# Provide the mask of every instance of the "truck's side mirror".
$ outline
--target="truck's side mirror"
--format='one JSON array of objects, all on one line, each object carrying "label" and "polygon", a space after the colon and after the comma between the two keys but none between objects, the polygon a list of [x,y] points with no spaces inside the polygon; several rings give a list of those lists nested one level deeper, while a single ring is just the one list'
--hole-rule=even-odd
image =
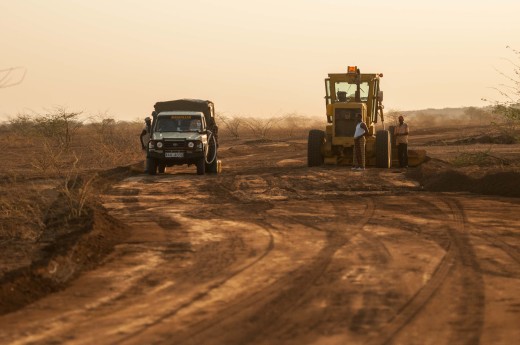
[{"label": "truck's side mirror", "polygon": [[379,91],[378,92],[377,99],[379,102],[383,102],[383,91],[381,90]]}]

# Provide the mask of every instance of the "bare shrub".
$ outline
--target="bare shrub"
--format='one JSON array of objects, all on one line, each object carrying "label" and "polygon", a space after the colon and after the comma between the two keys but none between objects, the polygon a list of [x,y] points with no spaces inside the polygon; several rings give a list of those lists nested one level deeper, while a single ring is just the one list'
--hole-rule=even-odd
[{"label": "bare shrub", "polygon": [[77,130],[81,127],[82,123],[79,119],[79,117],[83,112],[69,112],[63,107],[56,107],[53,112],[33,117],[36,129],[40,134],[46,138],[55,140],[57,144],[63,147],[67,150],[70,146],[73,137]]},{"label": "bare shrub", "polygon": [[516,62],[509,59],[505,59],[512,65],[512,72],[506,73],[499,71],[499,74],[503,76],[506,80],[506,84],[502,84],[493,88],[498,94],[501,100],[496,100],[482,99],[491,103],[493,107],[493,114],[498,116],[498,121],[493,121],[493,123],[503,135],[513,137],[516,141],[520,139],[520,51],[514,49],[508,46],[509,47],[505,47],[511,51],[517,61]]},{"label": "bare shrub", "polygon": [[220,113],[215,114],[217,118],[217,122],[223,124],[225,130],[231,135],[233,139],[238,139],[240,136],[240,130],[243,124],[243,120],[242,118],[237,116],[231,117],[226,116]]},{"label": "bare shrub", "polygon": [[110,119],[102,119],[98,122],[89,123],[84,125],[78,133],[78,142],[81,142],[81,153],[79,166],[84,169],[88,168],[92,169],[107,168],[125,164],[134,163],[144,158],[139,140],[139,134],[142,128],[141,123],[134,122],[117,121]]},{"label": "bare shrub", "polygon": [[280,122],[283,118],[277,117],[273,117],[265,119],[257,118],[252,118],[250,117],[243,120],[245,126],[250,130],[254,137],[262,139],[267,139],[268,135],[276,124],[276,123]]},{"label": "bare shrub", "polygon": [[396,109],[391,109],[383,116],[385,117],[385,121],[388,125],[393,126],[399,125],[398,124],[398,117],[402,115],[403,115],[401,110]]},{"label": "bare shrub", "polygon": [[85,206],[87,202],[92,195],[92,190],[91,185],[97,174],[92,174],[88,177],[81,177],[77,165],[78,161],[77,157],[75,161],[72,165],[66,175],[59,189],[66,201],[68,206],[69,218],[75,218],[80,217],[85,214]]},{"label": "bare shrub", "polygon": [[465,166],[488,166],[507,165],[511,164],[510,160],[493,155],[491,146],[484,150],[479,150],[479,149],[468,151],[470,150],[462,150],[453,158],[451,162],[456,166],[462,167]]},{"label": "bare shrub", "polygon": [[44,174],[50,173],[48,172],[53,171],[59,174],[61,170],[62,162],[61,158],[63,157],[64,149],[60,147],[55,147],[51,145],[46,141],[43,142],[43,148],[41,152],[32,156],[31,161],[31,165],[36,169]]},{"label": "bare shrub", "polygon": [[285,115],[284,115],[278,123],[279,128],[285,131],[286,135],[291,138],[296,137],[300,137],[302,134],[302,132],[306,132],[310,129],[308,127],[309,119],[302,115],[295,113],[290,113]]},{"label": "bare shrub", "polygon": [[32,134],[35,130],[35,121],[30,115],[22,113],[18,113],[15,117],[9,119],[8,122],[10,131],[15,134],[22,135]]},{"label": "bare shrub", "polygon": [[488,124],[491,117],[491,113],[488,108],[469,107],[464,109],[464,115],[467,120],[471,123],[481,125],[487,120]]},{"label": "bare shrub", "polygon": [[100,142],[106,144],[113,144],[115,141],[115,132],[117,128],[117,121],[106,113],[101,113],[96,116],[96,121],[93,121],[91,124],[95,136],[98,137]]},{"label": "bare shrub", "polygon": [[34,240],[40,235],[44,225],[43,220],[46,200],[38,190],[32,186],[25,183],[17,183],[14,181],[7,181],[0,184],[0,241],[6,241],[19,239]]}]

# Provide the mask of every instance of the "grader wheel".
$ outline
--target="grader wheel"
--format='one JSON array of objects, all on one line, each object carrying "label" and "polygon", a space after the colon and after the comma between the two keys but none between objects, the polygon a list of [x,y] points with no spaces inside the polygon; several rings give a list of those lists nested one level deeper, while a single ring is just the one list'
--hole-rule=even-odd
[{"label": "grader wheel", "polygon": [[390,133],[386,130],[381,130],[376,132],[376,143],[375,147],[376,151],[376,167],[381,168],[391,168],[391,146]]},{"label": "grader wheel", "polygon": [[324,162],[324,158],[321,152],[321,148],[324,142],[325,136],[325,132],[321,130],[310,130],[308,138],[308,166],[310,167],[317,166],[321,166]]}]

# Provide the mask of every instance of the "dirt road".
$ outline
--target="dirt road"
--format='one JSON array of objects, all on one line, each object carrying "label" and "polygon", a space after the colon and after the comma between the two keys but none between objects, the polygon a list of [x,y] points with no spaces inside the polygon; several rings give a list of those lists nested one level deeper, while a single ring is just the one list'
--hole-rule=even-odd
[{"label": "dirt road", "polygon": [[399,171],[374,169],[355,173],[344,167],[306,168],[305,163],[305,144],[301,142],[266,143],[250,142],[221,148],[225,172],[218,176],[196,176],[193,168],[171,169],[164,175],[153,177],[142,175],[125,179],[103,197],[103,204],[113,216],[128,226],[128,238],[117,246],[100,267],[83,275],[63,291],[48,296],[18,311],[0,317],[0,343],[17,344],[388,344],[510,344],[520,338],[520,221],[518,215],[520,200],[467,194],[429,193]]}]

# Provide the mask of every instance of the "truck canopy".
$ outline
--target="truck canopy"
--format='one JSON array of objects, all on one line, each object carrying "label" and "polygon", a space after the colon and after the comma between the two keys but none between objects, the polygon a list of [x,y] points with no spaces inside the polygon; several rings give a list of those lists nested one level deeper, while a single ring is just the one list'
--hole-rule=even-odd
[{"label": "truck canopy", "polygon": [[154,106],[155,111],[158,115],[158,113],[166,111],[199,111],[203,113],[206,119],[206,123],[210,129],[216,125],[214,117],[214,103],[208,100],[190,99],[180,99],[171,101],[157,102]]}]

